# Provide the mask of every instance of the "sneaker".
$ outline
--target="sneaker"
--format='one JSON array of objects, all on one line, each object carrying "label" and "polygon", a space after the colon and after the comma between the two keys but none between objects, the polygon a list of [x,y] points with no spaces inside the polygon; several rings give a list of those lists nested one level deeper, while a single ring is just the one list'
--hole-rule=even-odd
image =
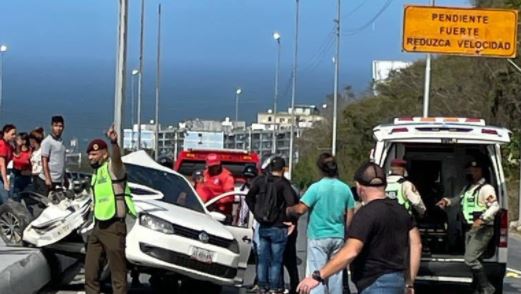
[{"label": "sneaker", "polygon": [[483,289],[482,289],[481,293],[486,294],[493,294],[495,293],[495,289],[491,284],[487,284],[489,285],[487,286]]},{"label": "sneaker", "polygon": [[259,291],[259,286],[256,284],[255,284],[251,286],[246,289],[247,291],[247,292],[251,293],[255,293]]}]

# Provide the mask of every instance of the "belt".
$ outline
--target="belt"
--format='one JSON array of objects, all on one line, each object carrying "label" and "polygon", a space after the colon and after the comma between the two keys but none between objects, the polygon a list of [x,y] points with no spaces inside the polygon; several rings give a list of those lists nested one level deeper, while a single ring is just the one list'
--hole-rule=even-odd
[{"label": "belt", "polygon": [[115,217],[112,218],[107,220],[100,220],[96,219],[96,223],[108,224],[116,222],[123,222],[123,223],[125,222],[125,218]]}]

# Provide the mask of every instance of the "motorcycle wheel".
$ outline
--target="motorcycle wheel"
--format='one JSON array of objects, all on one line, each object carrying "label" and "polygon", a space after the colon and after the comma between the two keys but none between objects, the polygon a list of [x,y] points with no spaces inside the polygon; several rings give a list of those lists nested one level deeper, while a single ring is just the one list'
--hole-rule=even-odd
[{"label": "motorcycle wheel", "polygon": [[0,236],[7,246],[23,246],[23,232],[29,223],[33,220],[32,216],[25,206],[18,202],[9,199],[8,201],[0,206]]}]

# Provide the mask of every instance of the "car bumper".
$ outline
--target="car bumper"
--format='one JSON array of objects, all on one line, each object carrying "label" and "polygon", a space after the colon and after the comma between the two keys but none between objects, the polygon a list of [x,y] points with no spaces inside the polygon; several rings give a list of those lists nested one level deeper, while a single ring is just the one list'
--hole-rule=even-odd
[{"label": "car bumper", "polygon": [[[165,234],[148,229],[136,223],[127,236],[126,253],[127,259],[133,264],[144,267],[148,267],[162,269],[170,271],[199,280],[207,281],[221,285],[234,285],[240,283],[237,278],[239,255],[232,252],[226,248],[219,247],[214,245],[203,243],[197,240],[190,239],[172,234]],[[214,252],[214,257],[211,263],[204,263],[191,258],[190,254],[192,247],[196,247]]]},{"label": "car bumper", "polygon": [[[421,264],[416,281],[420,284],[429,283],[454,284],[468,284],[472,283],[472,271],[461,261],[422,261]],[[505,275],[506,269],[506,263],[488,262],[484,262],[483,266],[488,276],[491,281],[502,281]]]}]

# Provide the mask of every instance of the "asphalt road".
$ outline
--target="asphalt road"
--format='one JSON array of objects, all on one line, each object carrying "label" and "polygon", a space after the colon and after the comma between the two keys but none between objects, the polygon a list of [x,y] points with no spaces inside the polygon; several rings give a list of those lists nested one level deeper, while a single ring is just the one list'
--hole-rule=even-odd
[{"label": "asphalt road", "polygon": [[[521,236],[516,234],[511,234],[509,241],[508,271],[504,283],[504,293],[510,294],[521,293]],[[76,272],[71,272],[67,274],[73,278],[65,284],[48,287],[39,293],[65,294],[83,293],[84,281],[83,271],[81,265],[76,268]],[[417,289],[416,293],[466,293],[467,289],[464,287],[449,286],[437,287],[428,286],[430,287]],[[297,246],[298,257],[302,261],[299,266],[300,273],[302,276],[305,272],[306,247],[305,234],[299,234]],[[129,293],[155,293],[148,283],[149,275],[141,275],[140,279],[143,285],[139,287],[131,287]],[[247,293],[246,289],[240,289],[232,287],[228,287],[223,290],[222,294],[240,294]],[[250,267],[247,272],[245,282],[250,285],[253,282],[254,274],[254,268]],[[304,224],[300,224],[299,232],[305,232]],[[106,285],[106,291],[110,292],[110,285]],[[352,293],[356,293],[355,289],[352,285]]]}]

